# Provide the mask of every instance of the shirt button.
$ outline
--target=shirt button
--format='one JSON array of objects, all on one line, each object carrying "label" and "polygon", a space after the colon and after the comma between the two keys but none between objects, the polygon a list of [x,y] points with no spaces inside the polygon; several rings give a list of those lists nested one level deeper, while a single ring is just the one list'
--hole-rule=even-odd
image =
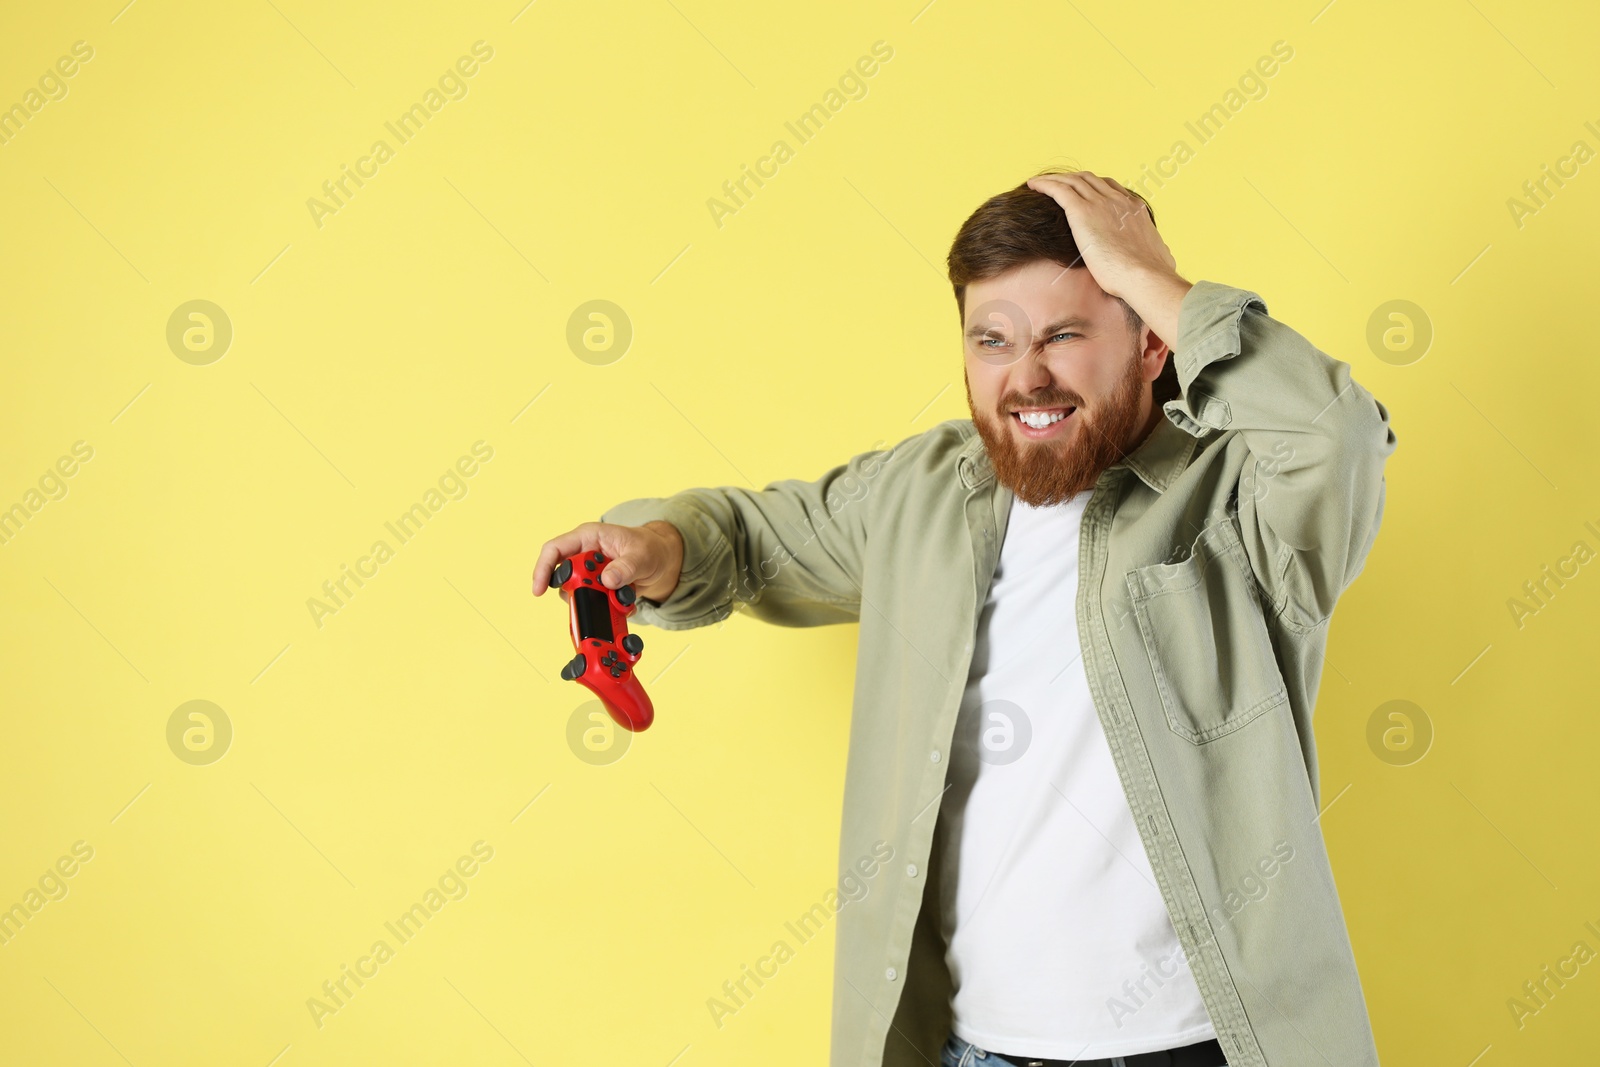
[{"label": "shirt button", "polygon": [[885,971],[886,977],[889,981],[894,981],[898,975],[896,971],[892,966]]},{"label": "shirt button", "polygon": [[930,762],[936,763],[940,761],[941,757],[939,750],[933,750],[930,754]]},{"label": "shirt button", "polygon": [[908,864],[906,868],[906,872],[909,877],[916,877],[917,873],[917,867],[913,864]]}]

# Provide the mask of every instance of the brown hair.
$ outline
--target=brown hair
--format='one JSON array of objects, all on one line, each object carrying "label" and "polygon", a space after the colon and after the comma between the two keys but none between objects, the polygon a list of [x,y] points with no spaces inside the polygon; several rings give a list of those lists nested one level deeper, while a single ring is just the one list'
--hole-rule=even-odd
[{"label": "brown hair", "polygon": [[[1030,189],[1025,182],[986,200],[962,225],[953,242],[947,258],[947,269],[963,324],[966,287],[972,282],[986,280],[1036,260],[1052,261],[1068,269],[1086,269],[1062,208],[1050,195]],[[1171,358],[1154,384],[1157,401],[1177,395],[1174,365]],[[1131,306],[1119,298],[1131,333],[1136,335],[1144,323]],[[1147,208],[1154,223],[1154,210],[1139,192],[1128,190]],[[1061,172],[1061,167],[1038,172],[1034,177]]]}]

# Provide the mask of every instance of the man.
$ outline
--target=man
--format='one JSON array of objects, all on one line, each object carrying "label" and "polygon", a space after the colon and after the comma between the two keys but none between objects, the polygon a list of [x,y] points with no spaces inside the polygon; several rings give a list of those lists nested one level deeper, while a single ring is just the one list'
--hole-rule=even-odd
[{"label": "man", "polygon": [[1374,1067],[1379,1061],[1322,836],[1312,715],[1334,603],[1360,572],[1382,520],[1385,461],[1397,445],[1385,408],[1337,361],[1270,316],[1257,293],[1181,277],[1144,200],[1111,180],[1082,171],[1040,175],[982,205],[959,231],[947,261],[961,319],[970,420],[953,420],[835,467],[816,481],[778,480],[759,492],[731,486],[628,501],[542,546],[532,580],[539,595],[559,557],[597,549],[613,558],[606,585],[634,584],[640,621],[669,630],[703,626],[738,611],[793,627],[859,620],[860,647],[841,833],[842,866],[888,842],[895,856],[865,896],[839,911],[831,1054],[832,1067],[1018,1065],[1132,1067]]}]

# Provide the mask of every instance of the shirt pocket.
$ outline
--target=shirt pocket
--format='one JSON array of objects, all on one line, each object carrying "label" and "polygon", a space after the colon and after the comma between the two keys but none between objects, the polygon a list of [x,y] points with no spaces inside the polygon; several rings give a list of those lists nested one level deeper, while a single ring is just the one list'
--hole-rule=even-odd
[{"label": "shirt pocket", "polygon": [[1286,687],[1274,655],[1258,587],[1239,537],[1229,521],[1212,521],[1195,540],[1187,559],[1135,568],[1125,575],[1134,613],[1170,729],[1191,743],[1201,744],[1237,730],[1287,698]]}]

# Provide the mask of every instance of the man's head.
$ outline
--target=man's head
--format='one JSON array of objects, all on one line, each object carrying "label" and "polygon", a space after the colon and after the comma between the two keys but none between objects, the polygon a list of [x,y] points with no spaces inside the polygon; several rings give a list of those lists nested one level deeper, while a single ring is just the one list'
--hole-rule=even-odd
[{"label": "man's head", "polygon": [[[1178,394],[1168,348],[1124,301],[1103,292],[1083,263],[1063,210],[1050,196],[1023,185],[986,200],[963,224],[948,255],[948,270],[960,312],[968,403],[998,480],[1034,507],[1059,503],[1093,487],[1102,471],[1138,446],[1161,415],[1158,405]],[[1039,430],[1026,425],[1018,412],[1059,420]]]}]

